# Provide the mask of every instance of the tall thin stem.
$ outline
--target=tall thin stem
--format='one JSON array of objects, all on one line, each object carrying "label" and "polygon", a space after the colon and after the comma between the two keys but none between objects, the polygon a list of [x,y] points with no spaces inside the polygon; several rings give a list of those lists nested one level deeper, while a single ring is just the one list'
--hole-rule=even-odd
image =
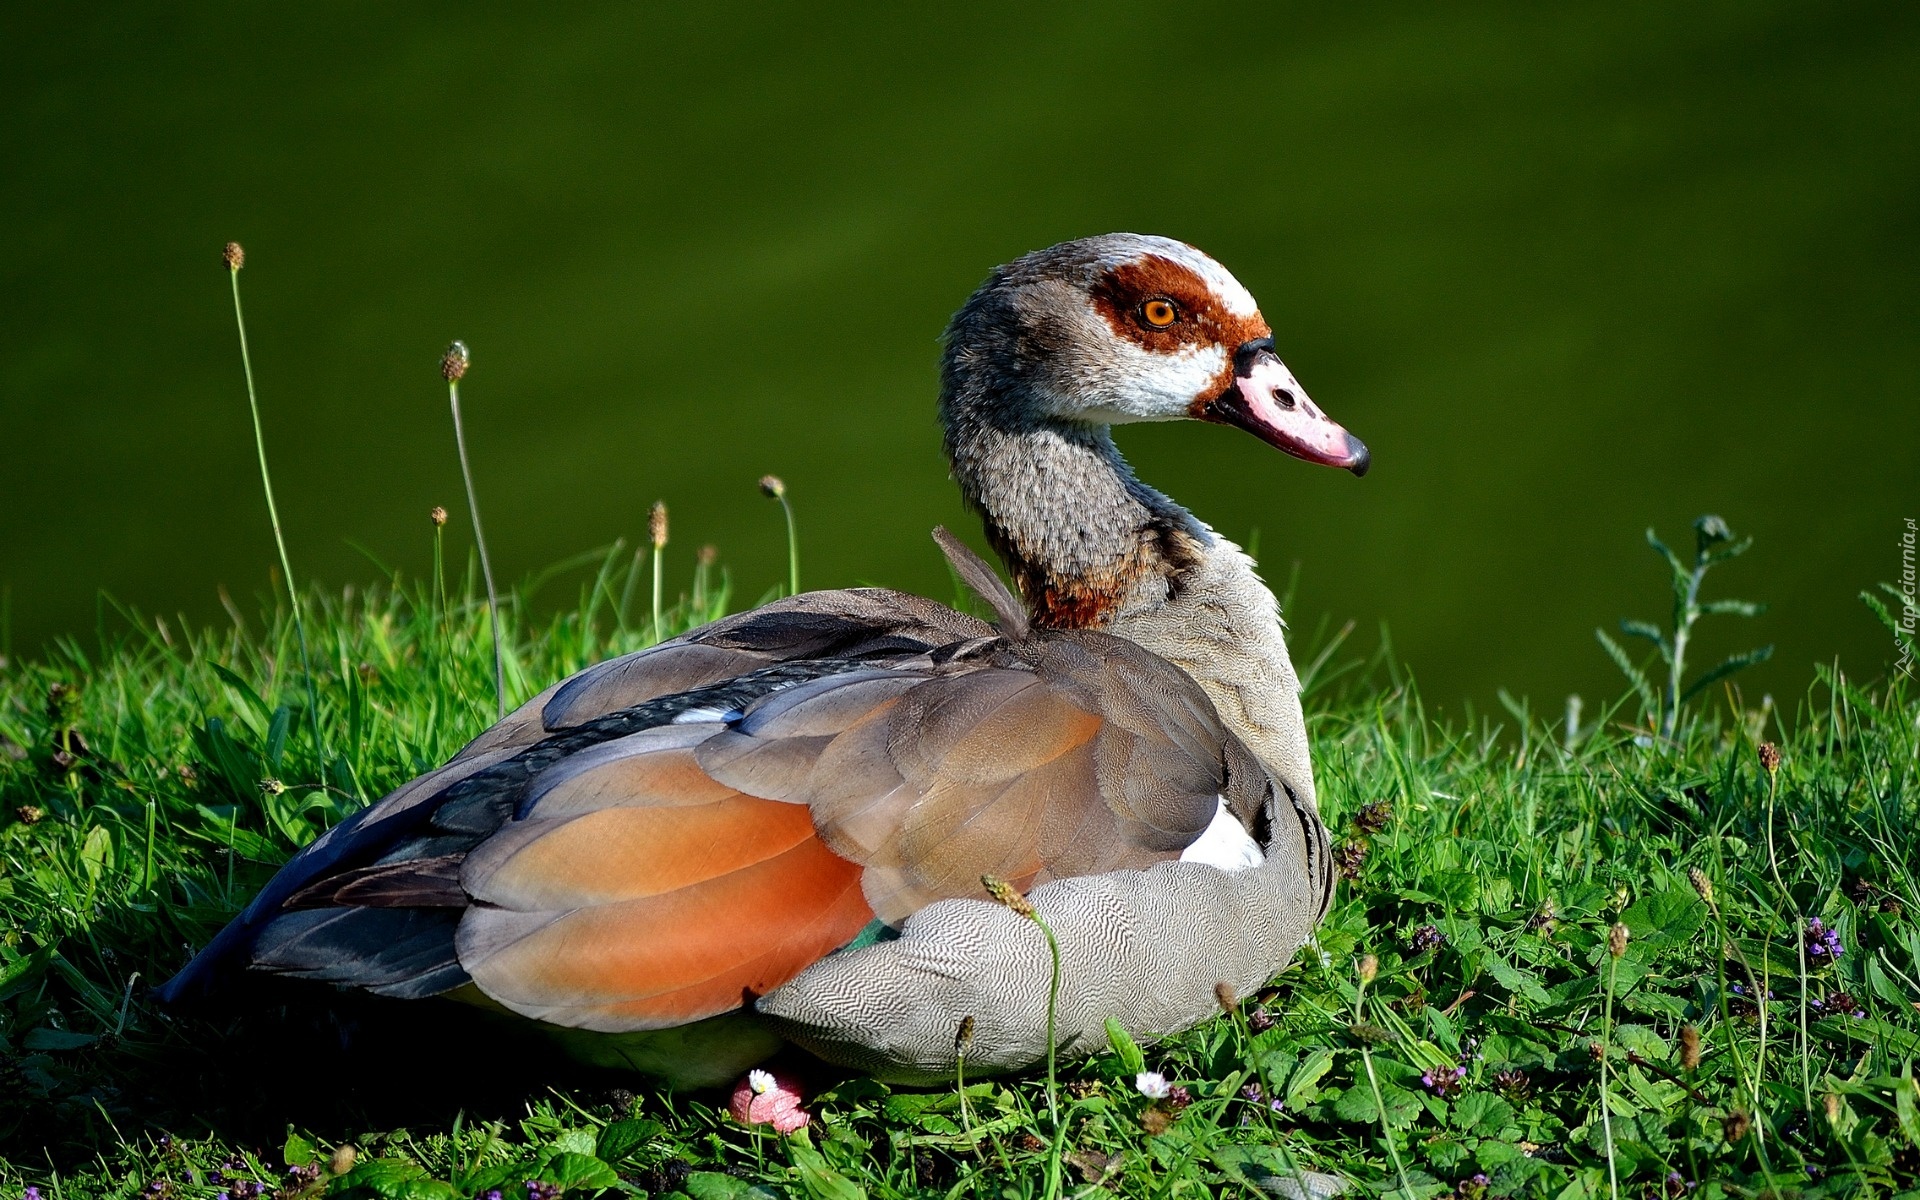
[{"label": "tall thin stem", "polygon": [[662,590],[663,548],[656,546],[652,551],[651,589],[653,636],[656,644],[665,640],[662,604]]},{"label": "tall thin stem", "polygon": [[1793,918],[1792,934],[1798,950],[1799,1016],[1799,1064],[1802,1077],[1803,1107],[1808,1116],[1812,1114],[1810,1083],[1810,1043],[1808,1029],[1808,975],[1806,953],[1805,917],[1784,883],[1780,873],[1774,835],[1774,817],[1777,787],[1777,773],[1769,768],[1766,825],[1769,864],[1774,882]]},{"label": "tall thin stem", "polygon": [[[1367,1045],[1363,1041],[1361,1047],[1363,1062],[1375,1102],[1385,1142],[1399,1181],[1399,1191],[1408,1199],[1414,1195],[1393,1139],[1382,1093]],[[1355,1025],[1365,1024],[1364,1007],[1366,990],[1377,969],[1377,963],[1370,954],[1362,961],[1355,1003]]]},{"label": "tall thin stem", "polygon": [[1609,1053],[1613,1027],[1612,1012],[1619,957],[1609,953],[1600,1062],[1600,1098],[1609,1182],[1609,1196],[1614,1200],[1618,1198],[1618,1182],[1615,1149],[1611,1125],[1609,1095]]},{"label": "tall thin stem", "polygon": [[793,507],[783,491],[778,498],[784,512],[789,554],[789,594],[798,595],[800,590],[797,536]]},{"label": "tall thin stem", "polygon": [[318,714],[317,698],[299,594],[294,579],[271,484],[262,423],[251,362],[238,281],[243,256],[237,243],[229,243],[226,256],[228,263],[237,330],[264,494],[292,612],[305,682],[313,743],[323,784],[325,779],[327,755]]},{"label": "tall thin stem", "polygon": [[[487,592],[495,672],[497,717],[505,717],[504,657],[497,590],[484,537],[464,435],[458,388],[459,375],[465,372],[467,357],[464,345],[456,343],[459,373],[445,367],[457,447],[483,577]],[[446,362],[456,356],[456,350],[449,349]]]}]

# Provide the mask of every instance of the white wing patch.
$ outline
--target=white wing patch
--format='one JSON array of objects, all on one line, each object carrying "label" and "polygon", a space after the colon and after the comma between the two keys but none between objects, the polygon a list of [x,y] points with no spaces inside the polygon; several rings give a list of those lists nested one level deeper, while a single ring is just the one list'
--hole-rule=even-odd
[{"label": "white wing patch", "polygon": [[1235,816],[1229,811],[1224,798],[1219,798],[1216,815],[1201,835],[1181,853],[1180,861],[1207,863],[1229,872],[1263,865],[1264,853]]}]

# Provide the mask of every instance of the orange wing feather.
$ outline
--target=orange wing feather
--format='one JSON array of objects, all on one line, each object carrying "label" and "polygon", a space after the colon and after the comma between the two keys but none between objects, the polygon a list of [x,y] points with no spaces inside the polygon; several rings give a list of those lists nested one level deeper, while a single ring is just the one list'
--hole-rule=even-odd
[{"label": "orange wing feather", "polygon": [[569,1025],[629,1029],[673,1026],[728,1011],[790,980],[811,963],[857,937],[874,918],[861,892],[860,867],[833,854],[815,836],[805,807],[737,795],[721,805],[610,811],[645,818],[597,840],[585,821],[570,821],[550,851],[534,840],[485,883],[538,906],[521,909],[477,906],[464,918],[459,933],[460,960],[484,993],[518,1012]]}]

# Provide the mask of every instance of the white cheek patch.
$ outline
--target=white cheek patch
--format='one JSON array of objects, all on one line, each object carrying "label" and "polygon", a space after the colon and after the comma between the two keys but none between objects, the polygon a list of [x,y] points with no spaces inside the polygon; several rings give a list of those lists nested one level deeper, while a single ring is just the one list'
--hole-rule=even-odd
[{"label": "white cheek patch", "polygon": [[1227,353],[1221,346],[1190,346],[1171,353],[1157,352],[1108,336],[1103,360],[1090,366],[1077,382],[1097,404],[1074,404],[1071,415],[1087,420],[1110,424],[1186,419],[1194,402],[1210,389],[1228,366]]}]

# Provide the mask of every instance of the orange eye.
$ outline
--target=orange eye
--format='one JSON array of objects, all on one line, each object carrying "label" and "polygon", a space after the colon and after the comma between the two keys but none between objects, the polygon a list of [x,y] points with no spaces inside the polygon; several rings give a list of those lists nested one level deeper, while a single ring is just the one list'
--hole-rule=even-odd
[{"label": "orange eye", "polygon": [[1163,329],[1173,324],[1178,318],[1178,309],[1169,301],[1158,297],[1147,301],[1142,307],[1141,314],[1146,323],[1152,327]]}]

